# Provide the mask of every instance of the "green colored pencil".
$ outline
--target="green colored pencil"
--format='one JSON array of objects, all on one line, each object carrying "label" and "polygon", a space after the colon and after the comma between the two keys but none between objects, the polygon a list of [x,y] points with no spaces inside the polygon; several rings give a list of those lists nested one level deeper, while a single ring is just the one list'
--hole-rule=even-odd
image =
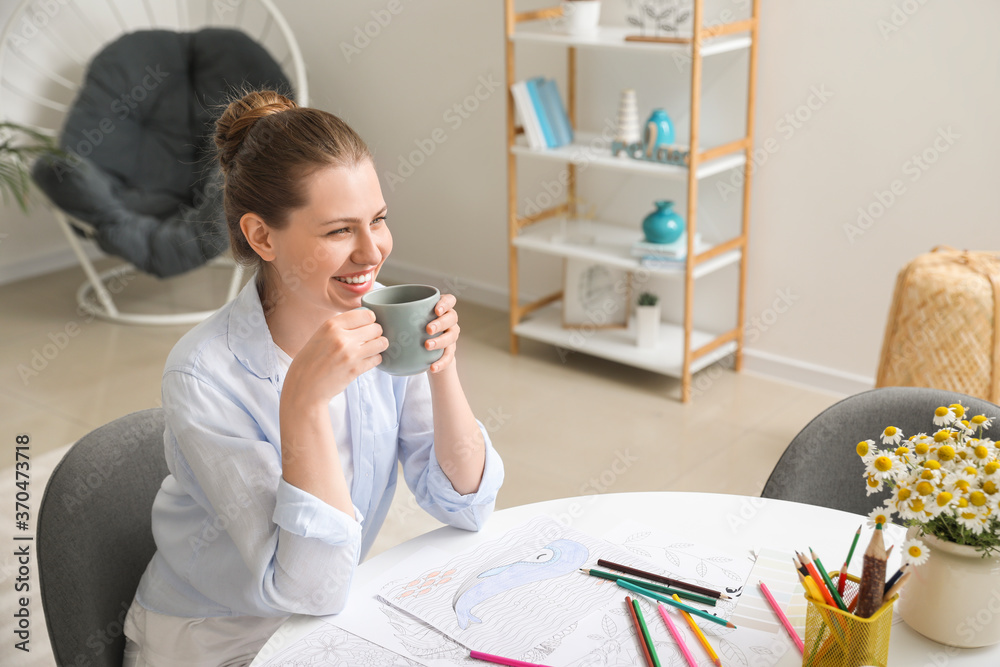
[{"label": "green colored pencil", "polygon": [[843,611],[847,611],[847,607],[837,589],[837,587],[832,581],[822,563],[816,555],[812,548],[809,549],[812,560],[824,581],[838,607]]},{"label": "green colored pencil", "polygon": [[687,612],[723,626],[735,629],[735,625],[724,619],[702,610],[686,604],[680,603],[670,597],[665,596],[621,579],[619,579],[615,582],[620,586],[634,592],[683,610]]},{"label": "green colored pencil", "polygon": [[635,609],[636,615],[641,627],[641,631],[646,642],[652,659],[654,663],[655,667],[661,667],[661,664],[658,658],[652,638],[647,626],[640,606],[637,599],[632,599],[632,603]]},{"label": "green colored pencil", "polygon": [[858,543],[861,531],[861,527],[860,524],[852,542],[849,552],[845,561],[846,565],[849,565],[856,547]]},{"label": "green colored pencil", "polygon": [[647,589],[669,595],[677,594],[680,597],[711,606],[716,606],[718,599],[691,592],[651,583],[643,580],[627,577],[623,577],[615,573],[594,569],[581,568],[580,571],[589,575],[613,581],[620,579],[624,580]]}]

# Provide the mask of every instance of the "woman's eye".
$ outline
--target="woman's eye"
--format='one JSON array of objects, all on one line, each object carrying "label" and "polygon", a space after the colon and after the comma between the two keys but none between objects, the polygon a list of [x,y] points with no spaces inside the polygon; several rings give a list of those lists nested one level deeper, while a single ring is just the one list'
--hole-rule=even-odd
[{"label": "woman's eye", "polygon": [[371,224],[374,225],[386,222],[386,216],[381,216],[381,217],[374,219]]},{"label": "woman's eye", "polygon": [[331,231],[326,234],[328,236],[340,234],[345,233],[349,231],[349,227],[346,227],[337,229]]}]

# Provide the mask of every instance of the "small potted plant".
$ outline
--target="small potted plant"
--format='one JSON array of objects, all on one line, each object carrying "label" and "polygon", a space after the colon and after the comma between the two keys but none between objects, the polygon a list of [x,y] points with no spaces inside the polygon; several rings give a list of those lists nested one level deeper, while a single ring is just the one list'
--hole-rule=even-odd
[{"label": "small potted plant", "polygon": [[869,495],[888,489],[891,493],[884,506],[877,507],[870,516],[871,521],[889,521],[895,513],[908,526],[907,541],[901,545],[903,560],[915,568],[909,584],[900,594],[900,617],[913,628],[933,640],[950,645],[970,648],[1000,643],[1000,615],[992,613],[972,624],[961,619],[966,614],[974,619],[978,610],[992,608],[996,586],[996,573],[1000,571],[1000,451],[994,441],[985,435],[993,420],[983,415],[972,415],[958,402],[934,411],[932,434],[920,433],[907,437],[896,427],[888,425],[880,435],[880,445],[874,439],[859,442],[855,449],[865,464],[865,484]]},{"label": "small potted plant", "polygon": [[650,292],[642,292],[638,297],[636,313],[637,333],[637,346],[642,347],[655,347],[659,335],[660,315],[659,297],[655,294]]},{"label": "small potted plant", "polygon": [[564,0],[561,4],[562,14],[565,21],[566,31],[571,35],[582,35],[595,33],[598,27],[600,12],[600,0]]},{"label": "small potted plant", "polygon": [[6,205],[11,197],[19,206],[23,212],[28,213],[30,186],[31,188],[30,168],[33,160],[42,154],[62,154],[54,139],[31,128],[11,122],[0,122],[0,193]]}]

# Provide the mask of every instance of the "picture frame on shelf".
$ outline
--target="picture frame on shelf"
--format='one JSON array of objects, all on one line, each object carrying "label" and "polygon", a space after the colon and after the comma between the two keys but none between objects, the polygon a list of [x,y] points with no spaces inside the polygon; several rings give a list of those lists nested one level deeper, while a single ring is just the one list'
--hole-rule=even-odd
[{"label": "picture frame on shelf", "polygon": [[562,326],[568,329],[590,328],[595,329],[626,329],[630,318],[632,284],[631,273],[627,270],[584,259],[566,258],[564,262],[562,312]]}]

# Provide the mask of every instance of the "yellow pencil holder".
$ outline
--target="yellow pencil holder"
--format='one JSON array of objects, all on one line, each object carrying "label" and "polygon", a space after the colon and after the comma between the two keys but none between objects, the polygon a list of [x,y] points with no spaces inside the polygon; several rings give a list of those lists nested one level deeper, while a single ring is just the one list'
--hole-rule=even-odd
[{"label": "yellow pencil holder", "polygon": [[[898,595],[884,603],[880,609],[869,618],[862,618],[823,603],[818,603],[807,595],[807,612],[802,666],[807,667],[886,667],[888,660],[890,633],[892,624],[892,609]],[[850,609],[859,589],[859,579],[848,574],[842,599]],[[840,573],[835,571],[828,574],[835,583]]]}]

